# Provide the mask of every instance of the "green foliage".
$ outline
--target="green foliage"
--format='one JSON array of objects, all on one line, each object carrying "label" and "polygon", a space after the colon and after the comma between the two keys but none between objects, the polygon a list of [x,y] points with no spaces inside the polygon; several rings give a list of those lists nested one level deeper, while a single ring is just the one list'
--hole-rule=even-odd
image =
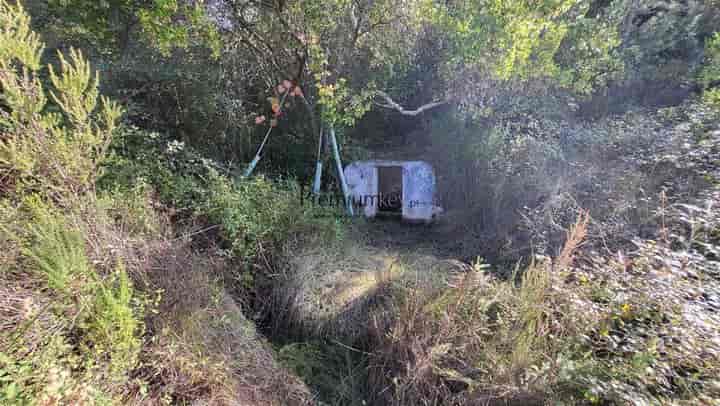
[{"label": "green foliage", "polygon": [[85,349],[93,364],[106,364],[108,378],[116,382],[122,382],[127,379],[127,375],[136,366],[141,345],[142,326],[142,308],[138,307],[137,299],[134,295],[130,280],[121,262],[119,262],[115,273],[97,284],[89,315],[81,323],[79,327],[85,331],[83,338]]},{"label": "green foliage", "polygon": [[334,210],[312,206],[307,197],[302,195],[299,185],[293,181],[274,182],[262,177],[233,180],[221,174],[222,168],[210,160],[202,157],[191,148],[155,133],[151,133],[127,126],[118,137],[106,166],[105,174],[99,181],[100,189],[122,194],[132,193],[140,185],[147,185],[157,192],[160,201],[173,207],[181,217],[201,216],[214,225],[220,225],[223,238],[240,260],[251,261],[259,249],[267,250],[278,247],[295,235],[313,235],[330,240],[338,238],[339,229]]},{"label": "green foliage", "polygon": [[78,367],[78,361],[66,337],[59,335],[50,335],[40,348],[25,356],[15,353],[0,352],[0,400],[3,404],[16,405],[40,404],[44,403],[107,404],[110,400],[89,382],[72,375],[72,370]]},{"label": "green foliage", "polygon": [[703,43],[715,31],[719,21],[717,11],[717,5],[711,1],[659,2],[652,0],[642,0],[634,2],[613,2],[607,6],[607,12],[619,25],[623,39],[622,56],[627,68],[624,78],[630,81],[667,81],[671,83],[679,83],[683,81],[694,82],[702,63]]},{"label": "green foliage", "polygon": [[[414,1],[361,1],[357,2],[313,0],[283,4],[261,4],[250,13],[237,13],[231,21],[232,26],[226,40],[240,46],[238,52],[246,60],[252,61],[252,70],[259,69],[262,75],[256,86],[269,90],[283,80],[293,81],[303,89],[308,104],[306,113],[319,116],[335,125],[352,125],[369,110],[376,84],[384,85],[407,69],[420,26]],[[304,115],[295,125],[304,136],[314,138],[319,128],[316,118]]]},{"label": "green foliage", "polygon": [[596,86],[606,84],[623,66],[612,53],[620,43],[617,31],[603,16],[588,17],[582,16],[592,2],[573,0],[532,2],[520,1],[487,1],[483,0],[449,5],[439,5],[433,2],[424,2],[423,9],[429,21],[443,30],[452,43],[451,65],[466,64],[484,68],[500,79],[551,79],[563,86],[584,94],[590,93]]},{"label": "green foliage", "polygon": [[318,84],[318,102],[322,107],[324,121],[333,125],[338,124],[349,127],[353,126],[355,122],[371,109],[371,100],[375,93],[372,86],[363,90],[357,94],[351,95],[350,89],[346,86],[346,81],[342,77],[335,84],[329,85]]},{"label": "green foliage", "polygon": [[3,70],[10,69],[13,63],[17,62],[31,70],[35,71],[40,68],[40,58],[42,45],[38,35],[30,29],[30,17],[24,10],[20,4],[15,6],[4,0],[0,2],[0,26],[3,28],[0,32],[0,41],[3,45],[0,49],[0,66]]},{"label": "green foliage", "polygon": [[137,193],[143,184],[151,187],[159,196],[160,201],[169,205],[180,211],[187,211],[189,215],[199,203],[204,201],[208,184],[221,168],[208,159],[202,157],[184,144],[155,132],[145,131],[133,126],[122,126],[110,150],[110,156],[105,165],[104,175],[98,180],[98,187],[105,191],[123,194]]},{"label": "green foliage", "polygon": [[38,198],[30,198],[27,203],[28,207],[34,212],[32,225],[30,227],[32,237],[34,241],[25,254],[34,261],[36,268],[45,279],[50,288],[67,295],[89,282],[93,272],[88,263],[85,253],[85,245],[81,234],[72,228],[59,213],[39,202]]},{"label": "green foliage", "polygon": [[368,367],[365,357],[339,345],[322,341],[310,341],[283,345],[277,352],[278,361],[302,378],[309,385],[317,391],[317,396],[329,405],[343,405],[352,406],[365,404],[363,391],[365,384],[366,376],[363,370]]},{"label": "green foliage", "polygon": [[[71,50],[69,62],[60,56],[61,71],[58,75],[50,67],[50,78],[57,91],[50,94],[69,122],[64,126],[61,115],[45,112],[47,99],[39,79],[37,58],[31,56],[41,53],[42,46],[34,35],[28,34],[29,19],[21,17],[25,11],[18,7],[9,6],[3,1],[1,5],[4,19],[2,31],[13,36],[8,44],[15,45],[2,51],[0,83],[3,88],[2,98],[9,111],[0,115],[0,123],[3,141],[0,145],[0,173],[13,177],[19,190],[40,190],[58,196],[80,193],[92,186],[98,173],[98,165],[110,140],[121,111],[118,105],[103,97],[97,114],[98,79],[93,77],[90,67],[79,51]],[[16,66],[15,62],[27,60],[31,65]]]},{"label": "green foliage", "polygon": [[4,112],[0,118],[0,123],[4,132],[14,124],[18,125],[29,121],[45,107],[46,99],[41,89],[41,84],[37,78],[30,75],[40,69],[40,56],[43,47],[37,36],[30,29],[30,20],[22,7],[10,5],[3,0],[0,5],[3,45],[0,52],[0,65],[1,71],[0,82],[3,88],[2,100],[10,107],[10,112]]},{"label": "green foliage", "polygon": [[[3,248],[14,251],[0,276],[4,290],[0,304],[3,314],[3,330],[0,336],[0,396],[3,404],[108,404],[117,385],[126,385],[131,370],[136,367],[143,331],[141,298],[134,293],[121,261],[115,259],[118,268],[106,277],[100,263],[89,259],[89,245],[105,246],[95,239],[100,228],[91,229],[94,200],[91,191],[121,111],[115,103],[99,96],[97,77],[79,51],[71,49],[69,61],[60,55],[60,71],[49,70],[49,80],[56,89],[49,93],[56,106],[48,105],[40,76],[38,56],[43,47],[29,28],[29,21],[22,8],[0,0],[0,31],[5,38],[0,53],[0,78],[3,106],[0,118],[0,173],[3,182],[10,181],[0,196],[0,205],[7,216],[0,219],[0,229],[4,232]],[[15,303],[26,303],[20,309]]]},{"label": "green foliage", "polygon": [[718,107],[720,107],[720,89],[709,89],[711,90],[707,90],[704,94],[703,97],[706,103],[717,108]]},{"label": "green foliage", "polygon": [[292,182],[277,184],[262,177],[258,177],[233,183],[217,177],[210,185],[208,197],[203,206],[199,207],[199,212],[207,215],[212,222],[221,224],[225,238],[232,243],[232,248],[240,258],[253,258],[258,251],[273,247],[278,248],[289,239],[295,236],[312,235],[321,239],[332,240],[336,238],[338,233],[338,226],[332,212],[323,213],[326,209],[314,207],[308,202],[304,202],[299,187]]},{"label": "green foliage", "polygon": [[[655,403],[680,400],[698,403],[718,385],[717,322],[700,307],[716,290],[719,227],[712,195],[699,205],[673,205],[679,220],[656,241],[647,238],[646,226],[657,221],[647,202],[662,184],[687,195],[717,180],[712,168],[718,145],[708,115],[696,126],[694,115],[644,112],[584,123],[574,97],[592,93],[631,75],[658,80],[695,75],[692,53],[675,53],[704,39],[707,22],[697,1],[684,2],[666,13],[650,1],[616,2],[581,0],[435,2],[431,1],[375,1],[215,2],[232,8],[216,22],[204,12],[205,3],[174,0],[52,0],[46,3],[49,41],[63,48],[78,42],[89,44],[110,92],[129,101],[130,117],[113,138],[121,109],[100,95],[99,78],[81,52],[71,48],[45,76],[40,58],[43,48],[22,8],[0,0],[0,231],[0,404],[108,403],[137,389],[129,377],[138,377],[138,398],[120,401],[191,403],[222,386],[220,404],[245,386],[245,369],[262,384],[282,380],[262,346],[254,328],[216,281],[238,277],[253,294],[250,313],[272,301],[295,300],[312,281],[277,277],[279,254],[293,250],[296,239],[321,239],[318,257],[328,256],[329,242],[342,237],[338,212],[311,206],[295,181],[232,178],[260,134],[247,126],[252,111],[267,107],[267,90],[288,79],[295,97],[282,107],[277,96],[271,102],[279,124],[263,164],[299,177],[314,154],[318,127],[309,114],[341,129],[357,124],[371,108],[378,89],[389,87],[410,103],[448,98],[476,116],[471,118],[441,114],[406,126],[388,115],[376,114],[379,140],[388,134],[431,129],[426,156],[437,168],[444,201],[460,212],[459,226],[448,234],[452,247],[509,259],[556,250],[565,236],[564,229],[580,206],[593,209],[592,233],[612,255],[587,257],[587,268],[568,270],[571,254],[564,261],[538,257],[520,278],[503,281],[486,274],[481,264],[458,273],[442,271],[443,280],[424,293],[418,283],[378,269],[391,259],[369,254],[330,268],[319,290],[348,299],[313,305],[315,321],[361,329],[368,348],[356,349],[313,339],[281,347],[277,357],[318,390],[321,399],[334,404],[365,404],[368,386],[394,404],[482,403],[496,396],[528,404],[525,392],[558,402]],[[699,77],[708,101],[720,105],[717,87],[720,36],[706,39],[706,65]],[[151,315],[145,342],[143,289],[163,288],[162,313]],[[353,272],[352,287],[332,286],[343,270],[367,264],[379,272]],[[184,235],[178,239],[155,210],[158,206]],[[316,276],[325,264],[302,256]],[[697,324],[679,309],[689,306],[704,323]],[[622,242],[634,239],[631,261]],[[214,24],[220,22],[227,36],[221,38]]]},{"label": "green foliage", "polygon": [[705,63],[700,75],[700,82],[706,89],[703,96],[705,101],[710,105],[720,108],[720,31],[707,41],[705,51]]},{"label": "green foliage", "polygon": [[[221,44],[217,30],[211,21],[208,21],[201,2],[194,5],[174,0],[154,0],[152,6],[145,8],[137,5],[137,16],[145,31],[150,35],[150,39],[166,54],[174,48],[185,48],[191,45],[191,42],[205,42],[212,51],[215,57],[219,56]],[[185,23],[178,23],[174,21],[180,16],[184,17]]]},{"label": "green foliage", "polygon": [[193,42],[206,45],[218,52],[217,31],[206,19],[201,3],[195,4],[174,0],[155,0],[151,1],[125,0],[113,0],[100,2],[89,0],[50,0],[47,6],[51,15],[63,17],[58,21],[52,23],[58,24],[65,33],[90,45],[104,53],[111,55],[126,48],[135,27],[140,26],[145,39],[166,53],[175,48],[186,48]]},{"label": "green foliage", "polygon": [[89,368],[107,364],[108,374],[115,379],[125,374],[134,367],[140,344],[141,323],[138,317],[142,315],[142,311],[133,295],[132,287],[122,263],[118,262],[114,273],[106,277],[100,277],[90,265],[85,254],[86,247],[83,232],[68,222],[63,215],[35,200],[29,200],[28,207],[34,213],[30,230],[32,241],[25,253],[34,263],[37,270],[47,282],[47,286],[58,293],[61,303],[77,302],[80,306],[77,317],[79,328],[83,331],[82,338]]},{"label": "green foliage", "polygon": [[[78,223],[71,220],[76,218],[46,204],[36,197],[25,198],[20,210],[26,212],[10,229],[0,223],[1,228],[10,231],[16,243],[21,244],[23,257],[17,261],[21,267],[3,280],[15,287],[7,300],[26,300],[29,313],[10,313],[17,323],[11,331],[4,331],[0,336],[0,377],[4,399],[13,404],[44,402],[54,398],[62,402],[106,402],[103,393],[112,392],[113,385],[127,384],[129,373],[136,367],[143,333],[143,299],[133,292],[128,276],[120,261],[112,274],[105,276],[88,259],[86,252],[87,231]],[[24,293],[23,279],[13,279],[27,274],[39,282],[39,291],[27,297],[17,296]],[[42,307],[37,306],[36,301],[41,301]]]},{"label": "green foliage", "polygon": [[318,39],[314,37],[309,40],[308,50],[310,61],[310,69],[313,74],[317,91],[317,103],[321,106],[323,122],[333,125],[343,125],[351,128],[356,121],[371,109],[371,100],[375,93],[375,85],[371,83],[359,92],[353,92],[346,79],[342,77],[336,78],[335,83],[326,83],[334,76],[332,68],[329,64],[327,56]]},{"label": "green foliage", "polygon": [[137,183],[128,187],[124,187],[120,184],[113,185],[111,189],[103,192],[98,200],[98,206],[104,210],[118,222],[118,226],[132,235],[141,236],[155,236],[162,233],[162,224],[155,209],[153,197],[154,191],[152,187],[142,179],[137,179]]},{"label": "green foliage", "polygon": [[620,36],[611,19],[598,21],[598,18],[578,17],[570,26],[557,51],[553,57],[559,67],[558,77],[561,86],[572,89],[581,94],[587,95],[606,86],[621,77],[625,69],[625,62],[618,52],[621,43]]},{"label": "green foliage", "polygon": [[51,65],[49,66],[51,82],[60,93],[60,97],[51,91],[50,94],[57,105],[64,111],[72,125],[76,127],[84,126],[88,122],[90,113],[94,111],[99,93],[99,76],[97,72],[93,75],[89,64],[83,57],[80,51],[71,50],[71,56],[72,64],[67,62],[63,55],[59,54],[62,71],[60,76],[57,75]]},{"label": "green foliage", "polygon": [[[45,63],[57,63],[55,49],[64,51],[71,47],[81,48],[100,72],[103,94],[122,101],[126,111],[126,122],[169,134],[222,163],[243,161],[251,147],[247,140],[252,134],[248,125],[247,111],[255,106],[254,101],[245,97],[248,87],[255,85],[240,73],[254,70],[245,56],[232,52],[219,53],[222,45],[212,17],[205,12],[211,7],[207,2],[114,0],[103,2],[76,0],[54,0],[49,2],[29,1],[28,10],[32,13],[35,28],[47,42],[49,51],[44,54]],[[94,34],[103,32],[99,38]]]}]

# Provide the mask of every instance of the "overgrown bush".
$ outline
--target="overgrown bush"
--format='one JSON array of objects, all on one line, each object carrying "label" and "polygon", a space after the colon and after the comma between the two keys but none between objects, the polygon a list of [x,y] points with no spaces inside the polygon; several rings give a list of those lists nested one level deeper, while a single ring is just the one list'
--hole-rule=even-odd
[{"label": "overgrown bush", "polygon": [[209,186],[209,195],[205,206],[201,210],[211,221],[221,224],[225,236],[232,244],[233,250],[241,256],[252,257],[256,252],[264,251],[273,252],[290,239],[311,236],[330,241],[340,237],[339,219],[334,216],[337,212],[312,205],[306,196],[301,196],[301,189],[293,182],[276,183],[261,177],[231,183],[218,178]]},{"label": "overgrown bush", "polygon": [[[119,257],[112,273],[104,274],[92,264],[87,255],[88,230],[60,211],[34,198],[28,198],[15,212],[19,217],[4,219],[0,226],[21,248],[21,254],[12,268],[5,269],[0,277],[9,289],[2,301],[2,307],[13,324],[2,335],[0,351],[3,355],[5,402],[12,404],[27,402],[58,402],[91,401],[113,396],[117,386],[126,383],[132,370],[136,365],[141,343],[143,304],[142,297],[134,295],[131,283]],[[27,289],[40,290],[37,295]],[[19,306],[24,299],[26,307]]]},{"label": "overgrown bush", "polygon": [[326,210],[312,204],[312,200],[302,194],[303,191],[295,181],[272,181],[262,176],[248,179],[236,179],[221,166],[201,156],[190,147],[156,133],[143,131],[135,127],[125,127],[112,148],[112,156],[107,165],[107,174],[98,182],[103,189],[118,189],[127,192],[146,184],[156,191],[160,202],[170,207],[177,214],[176,220],[197,216],[209,222],[208,226],[220,227],[222,237],[237,257],[243,260],[251,260],[259,250],[270,252],[288,239],[295,236],[315,234],[323,238],[334,239],[339,236],[340,230],[332,209]]},{"label": "overgrown bush", "polygon": [[1,40],[4,44],[0,62],[0,83],[3,89],[3,102],[6,108],[0,112],[0,124],[2,128],[2,142],[0,146],[0,173],[3,179],[13,179],[13,184],[5,187],[14,188],[18,192],[36,191],[60,198],[82,193],[93,185],[99,169],[99,163],[109,143],[122,110],[114,103],[103,97],[98,109],[98,80],[79,51],[71,50],[69,62],[60,55],[60,72],[56,74],[50,67],[50,78],[55,90],[48,92],[61,114],[48,111],[47,96],[39,77],[41,44],[36,34],[29,30],[29,19],[20,6],[13,6],[4,1],[0,5],[3,27]]},{"label": "overgrown bush", "polygon": [[[719,322],[713,313],[714,300],[717,290],[716,259],[712,253],[698,255],[690,249],[652,241],[637,241],[639,250],[627,256],[621,253],[607,257],[580,248],[587,229],[588,217],[583,217],[568,233],[565,246],[556,259],[539,258],[525,271],[518,283],[498,280],[478,267],[466,273],[459,273],[441,297],[425,295],[422,289],[411,292],[392,329],[370,359],[370,392],[380,394],[382,404],[548,404],[696,404],[716,400],[719,395],[717,377],[720,360],[718,341]],[[715,216],[701,216],[714,225]],[[689,236],[687,230],[673,235]]]},{"label": "overgrown bush", "polygon": [[714,36],[708,39],[705,48],[705,64],[700,74],[700,83],[705,89],[703,97],[707,103],[717,108],[720,108],[720,32],[716,32]]},{"label": "overgrown bush", "polygon": [[181,216],[189,217],[206,197],[207,185],[224,169],[208,159],[204,158],[182,143],[160,133],[144,130],[131,125],[122,125],[110,148],[108,160],[104,164],[105,170],[98,182],[99,189],[110,191],[114,190],[125,193],[146,185],[152,188],[160,202],[171,207]]},{"label": "overgrown bush", "polygon": [[[637,235],[648,237],[657,230],[653,213],[655,200],[664,189],[671,201],[691,200],[712,183],[708,158],[717,137],[716,113],[696,101],[654,112],[643,110],[589,122],[571,117],[561,118],[522,112],[518,117],[504,119],[500,124],[463,117],[433,121],[434,146],[428,153],[438,172],[441,204],[447,211],[439,226],[446,232],[454,231],[462,236],[463,255],[470,257],[479,254],[493,262],[527,258],[533,253],[555,254],[563,242],[564,232],[583,207],[593,214],[589,234],[616,246],[629,243]],[[674,182],[681,177],[685,182]]]}]

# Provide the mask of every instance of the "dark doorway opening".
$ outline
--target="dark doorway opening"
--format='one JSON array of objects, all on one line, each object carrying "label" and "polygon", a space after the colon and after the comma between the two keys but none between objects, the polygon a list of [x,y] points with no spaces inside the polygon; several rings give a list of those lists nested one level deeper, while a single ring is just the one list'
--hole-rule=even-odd
[{"label": "dark doorway opening", "polygon": [[393,214],[402,215],[402,202],[403,190],[402,167],[396,166],[391,166],[387,167],[378,167],[378,189],[379,197],[378,212],[385,214]]}]

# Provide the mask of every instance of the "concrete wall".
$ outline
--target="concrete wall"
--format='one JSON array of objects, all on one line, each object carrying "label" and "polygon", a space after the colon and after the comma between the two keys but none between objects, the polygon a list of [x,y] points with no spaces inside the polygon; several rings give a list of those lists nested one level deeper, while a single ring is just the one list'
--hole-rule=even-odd
[{"label": "concrete wall", "polygon": [[[369,196],[376,196],[378,187],[377,166],[370,165],[365,162],[353,162],[345,167],[344,171],[348,187],[349,193],[354,202],[363,202],[364,206],[362,209],[365,216],[371,218],[375,216],[377,212],[377,198],[373,202],[367,201]],[[357,214],[361,210],[356,210]]]},{"label": "concrete wall", "polygon": [[347,165],[344,171],[351,198],[357,203],[364,204],[362,211],[366,217],[373,217],[377,214],[378,200],[378,167],[387,166],[398,166],[403,168],[403,192],[402,219],[412,221],[428,221],[432,219],[435,212],[435,205],[436,182],[433,168],[428,163],[421,161],[359,161]]}]

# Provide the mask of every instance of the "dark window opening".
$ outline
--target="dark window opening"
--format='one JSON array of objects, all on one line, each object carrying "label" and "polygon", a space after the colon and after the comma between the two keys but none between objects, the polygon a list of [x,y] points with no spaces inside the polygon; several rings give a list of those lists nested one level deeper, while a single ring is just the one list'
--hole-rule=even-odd
[{"label": "dark window opening", "polygon": [[396,214],[402,214],[402,202],[403,190],[402,167],[395,166],[389,167],[378,167],[378,190],[379,198],[378,211],[381,213]]}]

